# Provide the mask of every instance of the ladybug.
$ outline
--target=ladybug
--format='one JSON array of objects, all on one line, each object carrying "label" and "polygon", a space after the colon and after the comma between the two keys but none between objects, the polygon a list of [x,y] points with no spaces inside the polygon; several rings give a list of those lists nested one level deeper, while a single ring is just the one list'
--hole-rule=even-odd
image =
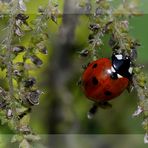
[{"label": "ladybug", "polygon": [[86,97],[96,102],[106,102],[118,96],[127,88],[132,77],[132,64],[129,56],[124,56],[121,54],[113,54],[111,60],[108,58],[101,58],[95,61],[91,62],[85,70],[82,76],[82,88]]}]

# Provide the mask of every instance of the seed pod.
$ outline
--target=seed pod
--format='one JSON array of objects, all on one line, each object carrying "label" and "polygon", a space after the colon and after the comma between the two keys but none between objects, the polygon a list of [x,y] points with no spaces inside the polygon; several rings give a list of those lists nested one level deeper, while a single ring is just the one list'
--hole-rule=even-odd
[{"label": "seed pod", "polygon": [[99,30],[100,27],[99,24],[90,24],[89,29],[95,32]]},{"label": "seed pod", "polygon": [[26,20],[30,17],[28,16],[27,16],[24,14],[20,14],[22,13],[18,14],[15,18],[16,20],[15,25],[16,23],[16,27],[20,27],[22,24],[26,24],[24,25],[28,26],[28,24]]},{"label": "seed pod", "polygon": [[8,119],[11,119],[13,116],[12,111],[9,107],[9,109],[7,109],[7,111],[6,115]]},{"label": "seed pod", "polygon": [[87,3],[85,5],[85,12],[89,14],[89,12],[90,12],[92,8],[91,4]]},{"label": "seed pod", "polygon": [[104,33],[108,33],[109,29],[109,27],[112,23],[114,21],[109,21],[104,27],[102,32]]},{"label": "seed pod", "polygon": [[37,44],[36,45],[38,49],[39,47],[39,52],[41,52],[43,54],[48,54],[47,48],[45,46],[43,41]]},{"label": "seed pod", "polygon": [[134,117],[138,116],[144,111],[142,107],[140,106],[138,106],[136,111],[134,112],[132,116]]},{"label": "seed pod", "polygon": [[96,8],[94,16],[99,16],[103,14],[103,10],[102,9],[98,7],[99,8]]},{"label": "seed pod", "polygon": [[19,0],[19,4],[20,10],[25,11],[26,11],[26,6],[23,0]]},{"label": "seed pod", "polygon": [[17,19],[15,23],[17,27],[20,27],[21,26],[23,22],[22,21],[18,19],[18,21]]},{"label": "seed pod", "polygon": [[16,19],[25,20],[26,20],[30,17],[24,14],[20,13],[16,16]]},{"label": "seed pod", "polygon": [[40,6],[39,5],[38,12],[42,14],[44,12],[44,8]]},{"label": "seed pod", "polygon": [[37,66],[41,66],[43,63],[41,59],[35,55],[31,55],[33,56],[30,56],[31,61]]},{"label": "seed pod", "polygon": [[80,52],[80,56],[85,57],[87,57],[89,53],[88,49],[85,49]]},{"label": "seed pod", "polygon": [[88,36],[88,40],[91,45],[94,41],[94,36],[95,35],[91,34]]},{"label": "seed pod", "polygon": [[0,86],[0,97],[1,95],[0,99],[0,103],[3,102],[5,102],[5,100],[1,100],[1,98],[5,98],[7,96],[7,92],[2,88]]},{"label": "seed pod", "polygon": [[96,0],[96,3],[98,4],[103,0]]},{"label": "seed pod", "polygon": [[21,132],[27,135],[31,133],[31,129],[26,125],[24,125],[19,128],[20,132]]},{"label": "seed pod", "polygon": [[132,60],[136,60],[137,56],[137,49],[136,48],[132,48],[131,50],[130,57]]},{"label": "seed pod", "polygon": [[137,54],[137,49],[140,45],[141,46],[139,42],[137,41],[133,41],[131,44],[131,48],[130,46],[131,50],[130,56],[132,60],[136,60],[138,52]]},{"label": "seed pod", "polygon": [[4,109],[6,106],[7,105],[5,100],[0,100],[0,109]]},{"label": "seed pod", "polygon": [[51,20],[55,23],[57,24],[57,17],[55,15],[51,14]]},{"label": "seed pod", "polygon": [[48,51],[46,47],[43,48],[38,50],[40,51],[38,52],[42,52],[40,53],[47,55],[48,53]]},{"label": "seed pod", "polygon": [[24,81],[24,87],[28,87],[27,88],[31,87],[36,83],[36,79],[32,77],[33,78],[28,78],[28,79]]},{"label": "seed pod", "polygon": [[25,105],[29,105],[33,106],[34,105],[38,105],[39,103],[39,99],[41,92],[38,90],[33,90],[33,91],[26,93],[26,94],[23,100],[24,104]]},{"label": "seed pod", "polygon": [[23,46],[16,46],[12,48],[12,51],[16,53],[18,53],[23,52],[26,48]]},{"label": "seed pod", "polygon": [[109,44],[113,50],[115,49],[119,49],[120,48],[119,45],[118,41],[115,40],[113,35],[112,35],[109,40]]},{"label": "seed pod", "polygon": [[13,72],[15,76],[21,76],[20,72],[18,70],[14,70]]},{"label": "seed pod", "polygon": [[15,34],[20,37],[23,36],[23,32],[21,31],[19,27],[16,27],[16,29],[14,31]]},{"label": "seed pod", "polygon": [[30,17],[24,14],[20,13],[14,18],[17,20],[21,20],[22,22],[26,22],[26,20]]},{"label": "seed pod", "polygon": [[29,102],[33,105],[38,105],[39,103],[39,97],[41,93],[39,90],[35,90],[35,91],[30,92],[29,96],[30,96],[28,99]]},{"label": "seed pod", "polygon": [[[3,59],[0,59],[0,69],[3,71],[6,67],[6,65]],[[3,55],[2,54],[2,56],[3,56]]]}]

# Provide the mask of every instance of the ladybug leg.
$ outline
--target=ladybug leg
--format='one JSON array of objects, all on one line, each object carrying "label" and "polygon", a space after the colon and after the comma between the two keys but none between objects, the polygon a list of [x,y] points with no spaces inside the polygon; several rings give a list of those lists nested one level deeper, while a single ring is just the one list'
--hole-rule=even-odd
[{"label": "ladybug leg", "polygon": [[97,102],[95,102],[90,109],[87,115],[88,119],[92,119],[96,113],[98,109],[99,105],[99,103]]},{"label": "ladybug leg", "polygon": [[81,65],[83,66],[82,67],[84,70],[89,66],[90,62],[86,64]]},{"label": "ladybug leg", "polygon": [[109,108],[113,107],[112,106],[109,102],[105,101],[101,102],[99,102],[98,106],[101,108],[105,109]]},{"label": "ladybug leg", "polygon": [[82,70],[83,68],[85,70],[87,67],[86,63],[85,65],[84,63],[82,66]]},{"label": "ladybug leg", "polygon": [[77,84],[79,87],[82,83],[82,81],[80,77],[78,81],[77,80]]},{"label": "ladybug leg", "polygon": [[100,101],[102,102],[95,102],[90,109],[87,115],[88,119],[92,119],[96,113],[99,107],[105,109],[111,108],[112,106],[109,102],[105,101]]}]

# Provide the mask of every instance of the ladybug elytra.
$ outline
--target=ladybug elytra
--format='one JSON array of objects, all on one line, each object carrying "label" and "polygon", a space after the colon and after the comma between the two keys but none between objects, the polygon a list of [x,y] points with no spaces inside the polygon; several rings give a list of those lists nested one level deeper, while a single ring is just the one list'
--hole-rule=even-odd
[{"label": "ladybug elytra", "polygon": [[127,57],[123,57],[123,55],[119,54],[113,54],[112,56],[112,60],[111,60],[107,58],[102,58],[95,61],[91,62],[85,70],[82,76],[82,87],[84,92],[87,97],[88,98],[96,102],[105,102],[110,100],[118,96],[127,88],[129,83],[132,76],[132,70],[130,58],[126,56]]}]

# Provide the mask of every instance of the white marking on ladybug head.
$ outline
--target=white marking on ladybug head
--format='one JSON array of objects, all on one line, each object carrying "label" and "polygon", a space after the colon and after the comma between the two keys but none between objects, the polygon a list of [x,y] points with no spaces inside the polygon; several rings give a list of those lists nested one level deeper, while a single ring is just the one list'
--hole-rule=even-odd
[{"label": "white marking on ladybug head", "polygon": [[113,66],[112,65],[111,70],[112,72],[116,72]]},{"label": "white marking on ladybug head", "polygon": [[109,70],[108,68],[107,73],[112,74],[112,72],[110,68]]},{"label": "white marking on ladybug head", "polygon": [[129,73],[132,74],[133,68],[131,66],[128,70]]},{"label": "white marking on ladybug head", "polygon": [[119,74],[117,74],[118,79],[119,78],[123,78],[124,77]]},{"label": "white marking on ladybug head", "polygon": [[122,60],[123,58],[124,57],[120,54],[114,56],[119,60]]}]

